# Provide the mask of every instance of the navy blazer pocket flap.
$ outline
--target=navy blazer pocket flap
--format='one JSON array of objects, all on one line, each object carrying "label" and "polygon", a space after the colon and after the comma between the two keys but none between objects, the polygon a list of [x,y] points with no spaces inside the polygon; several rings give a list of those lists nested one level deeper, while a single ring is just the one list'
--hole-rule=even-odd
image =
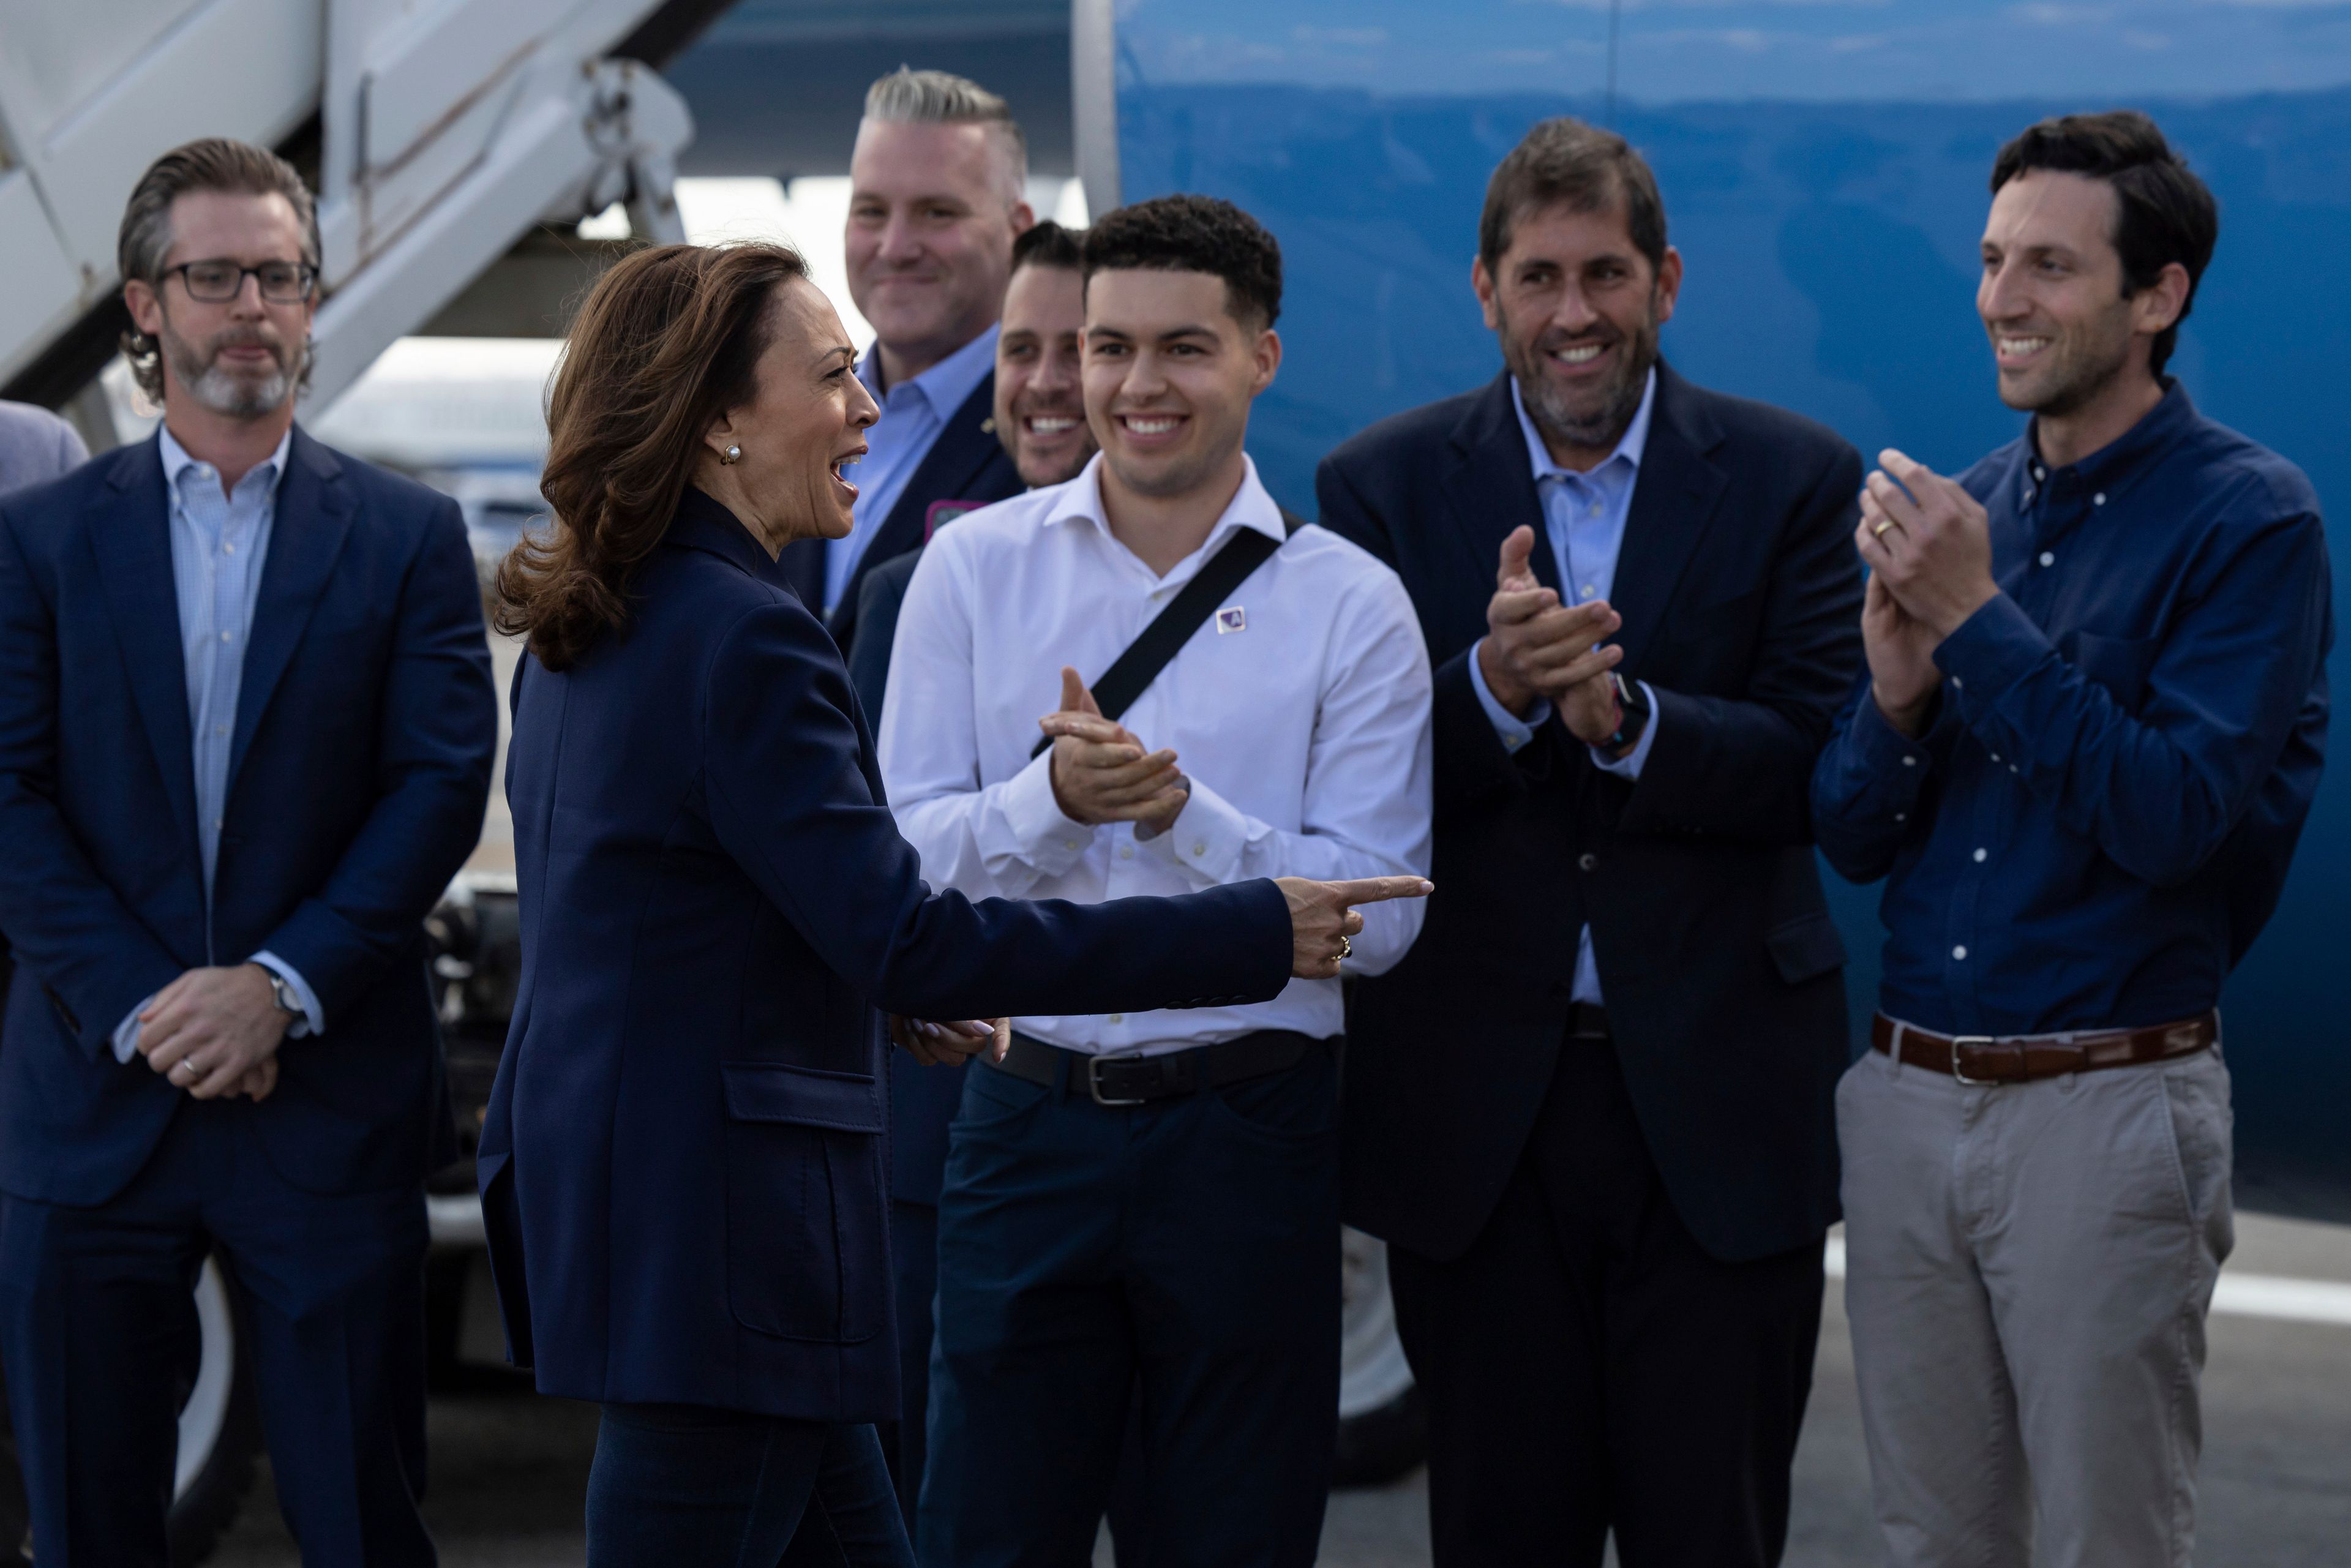
[{"label": "navy blazer pocket flap", "polygon": [[778,1063],[722,1063],[727,1115],[734,1121],[789,1124],[878,1135],[883,1129],[883,1103],[876,1079],[872,1075],[837,1072]]},{"label": "navy blazer pocket flap", "polygon": [[1767,946],[1782,980],[1791,985],[1800,984],[1837,969],[1847,960],[1844,946],[1834,922],[1826,914],[1816,914],[1783,924],[1767,934]]}]

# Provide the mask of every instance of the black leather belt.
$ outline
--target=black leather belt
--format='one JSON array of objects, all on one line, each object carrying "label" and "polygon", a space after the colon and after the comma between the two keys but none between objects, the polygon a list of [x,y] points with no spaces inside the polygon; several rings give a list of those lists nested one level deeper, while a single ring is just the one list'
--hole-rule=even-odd
[{"label": "black leather belt", "polygon": [[1083,1092],[1099,1104],[1113,1107],[1139,1105],[1276,1073],[1292,1068],[1323,1042],[1294,1031],[1262,1030],[1207,1046],[1147,1056],[1130,1054],[1098,1055],[1065,1050],[1016,1031],[1004,1060],[992,1062],[984,1051],[977,1059],[1017,1077],[1071,1094]]}]

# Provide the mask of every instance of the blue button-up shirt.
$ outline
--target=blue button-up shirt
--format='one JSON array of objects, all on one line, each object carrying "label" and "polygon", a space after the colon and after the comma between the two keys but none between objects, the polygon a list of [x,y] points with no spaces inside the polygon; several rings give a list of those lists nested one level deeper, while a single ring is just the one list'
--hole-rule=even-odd
[{"label": "blue button-up shirt", "polygon": [[[225,494],[218,469],[188,455],[164,425],[158,435],[169,503],[168,528],[193,745],[193,780],[204,891],[209,910],[225,816],[232,747],[245,660],[275,516],[275,503],[290,446],[290,430],[269,458],[248,472]],[[251,957],[285,978],[303,1005],[305,1017],[292,1027],[297,1035],[324,1030],[319,1001],[301,976],[276,955],[264,952]],[[127,1061],[136,1049],[142,1002],[117,1029],[114,1044],[118,1059]]]},{"label": "blue button-up shirt", "polygon": [[852,507],[852,528],[845,538],[826,541],[824,605],[829,615],[840,601],[867,547],[890,515],[947,423],[992,370],[999,329],[993,324],[975,340],[914,377],[882,391],[879,343],[870,348],[855,371],[880,403],[880,417],[865,434],[869,451],[853,470],[860,492]]},{"label": "blue button-up shirt", "polygon": [[[1653,412],[1656,376],[1651,369],[1636,413],[1607,459],[1587,473],[1564,468],[1554,460],[1527,411],[1515,377],[1510,392],[1545,518],[1546,531],[1567,602],[1574,605],[1609,596]],[[1507,751],[1516,754],[1552,715],[1551,704],[1542,699],[1524,720],[1512,714],[1493,696],[1474,654],[1468,663],[1473,689]],[[1622,778],[1638,779],[1658,728],[1655,693],[1646,683],[1640,683],[1651,714],[1632,751],[1620,760],[1592,750],[1595,765]],[[1588,925],[1581,930],[1572,999],[1597,1006],[1604,1002]]]},{"label": "blue button-up shirt", "polygon": [[2293,464],[2199,415],[2176,382],[2155,410],[2116,443],[2066,469],[2043,465],[2032,434],[1979,463],[1959,482],[1987,507],[1999,594],[1935,650],[1944,679],[1924,732],[1912,741],[1885,721],[1863,675],[1816,769],[1813,797],[1820,847],[1840,873],[1857,882],[1886,876],[1883,1010],[1936,1032],[2006,1035],[2152,1025],[2198,1015],[2216,1005],[2226,976],[2273,909],[2319,779],[2327,710],[2325,657],[2331,643],[2331,577],[2315,494]]}]

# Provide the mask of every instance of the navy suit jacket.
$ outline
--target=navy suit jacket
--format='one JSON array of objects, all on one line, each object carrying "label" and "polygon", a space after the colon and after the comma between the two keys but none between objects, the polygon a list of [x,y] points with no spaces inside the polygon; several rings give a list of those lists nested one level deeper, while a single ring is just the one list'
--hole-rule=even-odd
[{"label": "navy suit jacket", "polygon": [[[871,538],[826,625],[845,659],[855,653],[862,590],[869,575],[885,563],[921,549],[926,538],[926,522],[931,506],[942,500],[995,502],[1020,493],[1026,488],[993,428],[993,376],[991,371],[945,423],[883,523]],[[808,606],[821,608],[824,601],[824,544],[812,540],[787,545],[775,566]],[[887,662],[886,636],[879,653]]]},{"label": "navy suit jacket", "polygon": [[526,656],[517,674],[507,774],[521,903],[522,972],[512,1029],[492,1096],[478,1167],[509,1351],[548,1393],[585,1399],[697,1403],[814,1420],[870,1421],[894,1416],[898,1396],[884,1184],[887,1082],[875,1008],[932,1019],[1117,1010],[1272,998],[1289,979],[1290,925],[1280,890],[1261,880],[1179,899],[1132,899],[1095,906],[933,896],[888,810],[869,735],[832,641],[730,512],[692,489],[632,588],[632,623],[559,674]]},{"label": "navy suit jacket", "polygon": [[1838,1214],[1833,1089],[1849,1058],[1840,939],[1830,921],[1811,843],[1808,779],[1859,660],[1860,566],[1851,541],[1862,471],[1856,453],[1833,432],[1787,412],[1698,389],[1664,365],[1614,580],[1625,676],[1656,689],[1657,734],[1637,784],[1604,773],[1554,716],[1515,758],[1502,747],[1468,677],[1505,536],[1522,524],[1535,530],[1537,571],[1557,589],[1556,568],[1508,380],[1374,424],[1328,456],[1317,475],[1322,522],[1396,568],[1416,602],[1435,668],[1434,897],[1419,941],[1395,969],[1359,983],[1351,1014],[1342,1151],[1350,1222],[1431,1258],[1458,1256],[1484,1226],[1532,1129],[1569,1018],[1579,926],[1588,921],[1616,1048],[1641,1129],[1677,1212],[1706,1251],[1734,1261],[1813,1243]]},{"label": "navy suit jacket", "polygon": [[[927,535],[930,509],[940,501],[998,502],[1026,489],[993,427],[993,372],[988,373],[948,421],[867,548],[828,623],[870,722],[878,722],[899,606]],[[893,1133],[891,1194],[904,1200],[936,1205],[942,1182],[946,1127],[961,1101],[963,1070],[923,1065],[902,1051],[891,1059]],[[822,546],[810,540],[786,547],[778,564],[805,603],[821,607],[824,583]],[[867,616],[877,617],[868,633]]]},{"label": "navy suit jacket", "polygon": [[57,481],[0,499],[0,906],[19,967],[0,1034],[0,1189],[48,1203],[97,1205],[129,1183],[187,1098],[138,1060],[117,1063],[110,1036],[131,1009],[187,969],[274,950],[310,982],[327,1018],[324,1036],[284,1042],[277,1090],[250,1115],[277,1173],[305,1190],[340,1191],[412,1186],[455,1151],[421,923],[478,839],[496,739],[496,707],[473,559],[455,502],[324,446],[294,430],[244,667],[212,905],[205,907],[164,476],[156,440],[111,452]]}]

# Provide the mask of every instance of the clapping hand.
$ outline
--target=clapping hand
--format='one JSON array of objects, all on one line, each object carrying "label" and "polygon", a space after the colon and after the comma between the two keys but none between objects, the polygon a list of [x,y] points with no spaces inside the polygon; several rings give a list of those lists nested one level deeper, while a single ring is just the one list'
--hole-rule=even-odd
[{"label": "clapping hand", "polygon": [[1090,827],[1121,820],[1138,823],[1138,837],[1152,838],[1172,826],[1188,800],[1188,785],[1176,768],[1174,750],[1149,751],[1134,734],[1103,716],[1074,668],[1063,666],[1061,708],[1040,720],[1042,730],[1053,739],[1050,763],[1051,785],[1058,807],[1070,821]]},{"label": "clapping hand", "polygon": [[1001,1061],[1008,1050],[1010,1036],[1008,1017],[989,1020],[972,1019],[935,1022],[890,1015],[888,1024],[891,1040],[925,1065],[960,1066],[983,1050],[988,1050],[991,1061]]},{"label": "clapping hand", "polygon": [[1863,614],[1863,630],[1875,703],[1889,723],[1907,735],[1917,735],[1942,677],[1932,654],[1946,637],[1999,591],[1993,578],[1986,510],[1959,486],[1895,449],[1886,449],[1864,488],[1855,542],[1871,572]]},{"label": "clapping hand", "polygon": [[1579,689],[1601,678],[1623,658],[1621,647],[1598,645],[1621,626],[1621,619],[1605,601],[1595,600],[1574,607],[1563,606],[1555,591],[1541,585],[1530,566],[1535,539],[1532,528],[1521,526],[1506,538],[1500,549],[1496,590],[1488,610],[1489,633],[1478,645],[1476,657],[1489,690],[1505,708],[1524,718],[1540,697],[1548,697],[1565,710],[1581,710],[1597,703],[1596,716],[1605,717],[1614,706]]}]

